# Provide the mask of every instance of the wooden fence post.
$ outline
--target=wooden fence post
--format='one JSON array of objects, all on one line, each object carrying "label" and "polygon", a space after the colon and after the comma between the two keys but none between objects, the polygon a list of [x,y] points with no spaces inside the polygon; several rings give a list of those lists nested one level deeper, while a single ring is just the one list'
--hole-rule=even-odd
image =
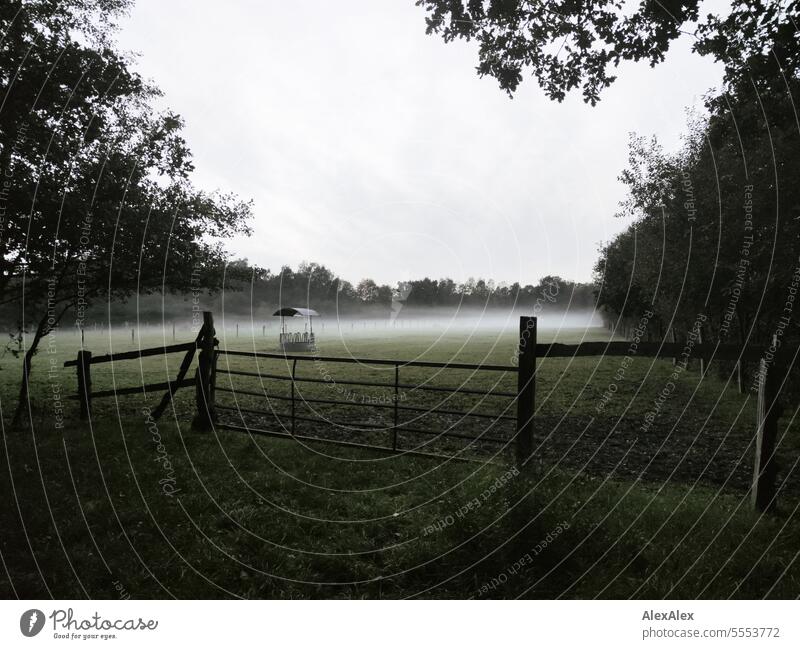
[{"label": "wooden fence post", "polygon": [[[674,345],[677,341],[676,340],[675,328],[673,327],[672,326],[670,330],[671,334],[671,341]],[[677,357],[673,357],[672,360],[672,365],[675,366],[677,365]]]},{"label": "wooden fence post", "polygon": [[196,398],[197,414],[193,423],[195,428],[202,431],[207,431],[212,429],[216,416],[214,404],[214,384],[216,356],[215,349],[215,332],[212,311],[203,311],[203,325],[202,330],[203,334],[198,341],[198,346],[200,350],[198,361],[198,367],[196,371]]},{"label": "wooden fence post", "polygon": [[291,432],[293,436],[296,431],[296,396],[295,398],[296,391],[295,382],[297,359],[293,360],[291,375]]},{"label": "wooden fence post", "polygon": [[516,431],[516,461],[518,466],[522,467],[529,461],[533,452],[533,424],[535,397],[536,350],[537,338],[537,317],[520,316],[520,334],[518,348],[517,422]]},{"label": "wooden fence post", "polygon": [[758,511],[766,511],[774,509],[776,492],[775,488],[776,468],[774,457],[777,434],[777,425],[780,414],[778,400],[779,393],[778,386],[779,378],[774,371],[769,371],[765,359],[761,359],[759,367],[759,383],[757,407],[757,424],[753,481],[751,498],[752,506]]},{"label": "wooden fence post", "polygon": [[89,420],[91,413],[91,351],[81,350],[78,353],[76,362],[79,404],[80,404],[80,420]]},{"label": "wooden fence post", "polygon": [[743,365],[743,361],[740,357],[736,362],[736,368],[737,386],[739,394],[745,394],[745,375]]},{"label": "wooden fence post", "polygon": [[395,364],[394,400],[393,417],[393,433],[392,448],[396,451],[398,447],[398,428],[399,414],[398,410],[399,392],[399,364]]},{"label": "wooden fence post", "polygon": [[[699,355],[700,375],[701,380],[705,377],[706,369],[706,364],[704,352]],[[703,342],[702,325],[699,325],[697,331],[697,341],[698,345],[702,346]]]}]

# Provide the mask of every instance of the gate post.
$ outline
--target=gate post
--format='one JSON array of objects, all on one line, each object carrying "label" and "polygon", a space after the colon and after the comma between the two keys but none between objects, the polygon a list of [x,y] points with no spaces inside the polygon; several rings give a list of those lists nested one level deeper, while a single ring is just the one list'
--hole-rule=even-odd
[{"label": "gate post", "polygon": [[775,499],[776,494],[775,483],[777,469],[774,456],[777,436],[777,427],[780,410],[778,399],[779,394],[778,383],[780,379],[774,371],[769,371],[766,361],[762,357],[759,368],[759,383],[757,407],[757,424],[754,467],[751,501],[754,509],[762,512],[771,510],[776,506]]},{"label": "gate post", "polygon": [[535,397],[536,350],[537,338],[537,317],[520,316],[520,333],[518,347],[517,421],[515,446],[517,466],[522,467],[526,464],[533,454],[533,424]]},{"label": "gate post", "polygon": [[80,420],[89,420],[91,413],[91,351],[80,350],[77,355],[76,365],[77,373],[78,396],[80,408]]},{"label": "gate post", "polygon": [[[705,353],[701,352],[699,361],[700,369],[700,380],[704,379],[706,374],[707,364],[705,358]],[[697,342],[702,348],[703,342],[703,325],[699,324],[697,331]]]},{"label": "gate post", "polygon": [[[671,343],[676,344],[676,339],[675,328],[671,327],[670,331],[671,335]],[[672,365],[675,366],[677,365],[677,357],[673,356],[672,361]]]},{"label": "gate post", "polygon": [[739,394],[745,394],[745,378],[742,358],[740,357],[736,362],[735,370],[736,368],[737,387]]},{"label": "gate post", "polygon": [[197,413],[192,426],[198,430],[205,431],[211,430],[216,417],[214,402],[214,383],[216,359],[215,346],[215,332],[212,311],[203,311],[203,319],[202,334],[199,338],[198,345],[200,349],[198,367],[196,371],[196,401]]},{"label": "gate post", "polygon": [[392,446],[394,451],[397,451],[398,445],[398,423],[399,419],[398,415],[399,387],[399,363],[395,363],[395,370],[394,393],[393,424],[393,433]]},{"label": "gate post", "polygon": [[295,383],[297,359],[293,360],[291,375],[291,432],[293,436],[296,431],[296,388]]}]

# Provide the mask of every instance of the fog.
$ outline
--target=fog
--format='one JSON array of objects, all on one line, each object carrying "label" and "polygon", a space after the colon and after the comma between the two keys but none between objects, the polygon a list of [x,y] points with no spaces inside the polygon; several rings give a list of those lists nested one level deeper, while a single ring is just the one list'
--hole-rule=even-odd
[{"label": "fog", "polygon": [[[563,310],[551,307],[547,309],[501,309],[403,308],[388,314],[338,314],[334,311],[323,311],[309,323],[305,318],[286,318],[286,327],[288,332],[305,332],[312,326],[319,345],[339,340],[365,338],[399,339],[412,337],[438,339],[451,336],[464,339],[477,335],[481,337],[514,336],[518,330],[520,316],[537,316],[540,337],[549,340],[583,337],[583,332],[593,329],[593,336],[607,337],[601,316],[595,310],[586,308]],[[185,313],[181,316],[149,313],[114,322],[110,329],[101,319],[84,322],[83,335],[87,349],[97,352],[125,348],[146,348],[154,345],[187,342],[195,337],[202,323],[202,313]],[[277,341],[281,319],[259,309],[258,313],[220,309],[213,311],[215,330],[222,346],[253,341]],[[59,328],[58,337],[73,344],[80,344],[81,330],[73,325]]]},{"label": "fog", "polygon": [[[467,335],[471,333],[492,334],[508,334],[518,331],[520,316],[534,316],[538,318],[537,326],[540,331],[579,330],[603,326],[603,321],[594,309],[559,311],[549,310],[537,314],[534,309],[522,310],[496,310],[431,308],[427,309],[407,309],[380,316],[365,314],[358,315],[323,312],[312,320],[311,325],[320,342],[327,337],[427,335],[438,336],[450,334]],[[233,335],[243,336],[276,334],[280,327],[280,319],[276,317],[254,317],[249,314],[228,313],[216,315],[215,327],[228,338]],[[287,331],[303,332],[308,330],[309,324],[304,318],[286,318]]]},{"label": "fog", "polygon": [[539,328],[554,329],[579,329],[598,326],[602,326],[603,322],[595,310],[589,309],[536,313],[534,309],[524,310],[483,310],[477,309],[461,310],[430,308],[432,309],[404,309],[399,312],[394,312],[388,317],[379,317],[324,314],[314,319],[327,327],[340,327],[345,330],[374,328],[412,332],[459,330],[501,331],[517,330],[520,316],[537,316]]}]

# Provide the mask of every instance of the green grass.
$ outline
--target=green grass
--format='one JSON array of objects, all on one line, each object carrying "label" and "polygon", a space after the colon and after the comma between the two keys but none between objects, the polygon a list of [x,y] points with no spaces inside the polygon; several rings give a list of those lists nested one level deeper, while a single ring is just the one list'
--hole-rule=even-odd
[{"label": "green grass", "polygon": [[[311,446],[221,430],[204,434],[190,429],[194,395],[187,389],[158,424],[156,437],[141,410],[161,395],[125,397],[95,401],[92,425],[78,423],[76,403],[66,402],[67,422],[61,430],[53,426],[53,385],[74,394],[74,370],[63,370],[48,378],[49,355],[43,350],[36,360],[33,428],[22,433],[4,430],[0,540],[4,569],[0,575],[0,595],[7,597],[170,597],[618,597],[796,597],[800,592],[795,491],[784,497],[776,515],[758,516],[749,510],[747,493],[728,475],[750,472],[753,404],[711,373],[700,383],[696,371],[686,371],[658,418],[660,427],[651,440],[637,428],[673,368],[671,363],[638,358],[627,371],[602,420],[624,418],[621,434],[597,439],[581,428],[617,371],[619,359],[544,360],[540,367],[537,395],[537,436],[544,459],[527,474],[509,477],[507,464],[479,465],[383,455],[317,443]],[[466,344],[456,335],[437,341],[419,332],[396,337],[362,331],[345,333],[344,340],[321,339],[321,354],[506,363],[513,351],[514,336],[475,336]],[[175,356],[93,367],[94,389],[171,379],[181,356]],[[7,427],[19,373],[18,362],[5,356],[0,367],[0,407]],[[400,380],[487,386],[487,377],[404,369]],[[96,354],[131,349],[129,334],[89,335],[85,345]],[[230,329],[218,335],[228,348],[271,350],[271,339],[235,337]],[[386,370],[350,365],[327,369],[340,378],[387,379]],[[60,363],[75,356],[77,337],[59,333],[52,356]],[[784,474],[796,456],[796,431],[783,420]],[[328,384],[308,384],[306,395],[331,396]],[[261,371],[287,371],[278,360],[258,364]],[[724,442],[717,461],[709,450],[709,440]],[[230,366],[254,369],[253,361],[237,358]],[[560,342],[574,342],[581,334],[561,331]],[[142,347],[164,342],[163,335],[141,340]],[[333,407],[331,418],[348,416],[345,408]],[[513,387],[513,375],[500,380],[500,387]],[[303,371],[310,377],[320,370],[311,363]],[[657,468],[636,477],[650,460]],[[281,389],[281,382],[264,383],[269,391]],[[592,330],[591,339],[602,339],[605,332]],[[497,404],[478,404],[477,408],[492,410]]]}]

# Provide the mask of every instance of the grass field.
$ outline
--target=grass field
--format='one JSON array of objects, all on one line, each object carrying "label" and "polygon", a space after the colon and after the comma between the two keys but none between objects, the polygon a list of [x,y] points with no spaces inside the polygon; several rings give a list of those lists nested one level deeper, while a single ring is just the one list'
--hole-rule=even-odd
[{"label": "grass field", "polygon": [[[19,375],[19,362],[6,354],[0,365],[0,399],[4,429],[0,547],[4,566],[0,592],[4,597],[548,597],[796,597],[800,591],[797,471],[797,431],[789,412],[781,422],[781,508],[772,516],[751,513],[747,491],[752,464],[755,403],[711,370],[703,381],[694,367],[683,373],[646,433],[641,426],[674,369],[669,361],[635,358],[620,377],[620,358],[544,359],[537,376],[537,462],[527,474],[514,474],[502,445],[457,446],[435,438],[406,436],[403,446],[496,460],[493,464],[445,462],[407,456],[395,457],[319,443],[303,444],[227,431],[198,433],[189,426],[194,411],[193,390],[182,392],[156,426],[145,415],[161,396],[141,394],[95,401],[91,425],[78,423],[76,402],[63,400],[64,427],[56,428],[57,395],[75,394],[75,369],[47,370],[75,357],[79,338],[66,331],[45,342],[35,362],[33,427],[22,433],[7,430]],[[354,327],[320,333],[320,355],[509,364],[516,342],[514,334],[382,330]],[[382,401],[393,390],[377,388],[338,393],[345,380],[391,381],[393,367],[307,363],[298,368],[299,377],[331,376],[326,384],[300,384],[301,397]],[[181,354],[93,366],[94,390],[173,379]],[[515,375],[402,368],[402,382],[463,386],[514,390]],[[514,414],[509,401],[406,390],[401,402]],[[95,354],[172,343],[172,334],[150,331],[132,342],[127,331],[87,333],[85,346]],[[274,409],[278,416],[247,418],[227,411],[233,423],[285,428],[284,402],[220,392],[217,400],[235,408]],[[221,348],[274,352],[273,333],[218,326]],[[386,423],[387,412],[313,405],[310,412],[332,420]],[[512,430],[459,419],[416,419],[415,426],[444,426],[478,435],[509,437]],[[315,434],[386,444],[388,432],[350,426],[316,426]],[[279,374],[288,372],[286,361],[220,357],[220,367]],[[288,383],[219,374],[217,385],[278,394]],[[603,329],[540,331],[539,342],[606,339]],[[598,405],[612,382],[616,390],[599,413]],[[191,331],[177,331],[178,342],[191,339]]]}]

